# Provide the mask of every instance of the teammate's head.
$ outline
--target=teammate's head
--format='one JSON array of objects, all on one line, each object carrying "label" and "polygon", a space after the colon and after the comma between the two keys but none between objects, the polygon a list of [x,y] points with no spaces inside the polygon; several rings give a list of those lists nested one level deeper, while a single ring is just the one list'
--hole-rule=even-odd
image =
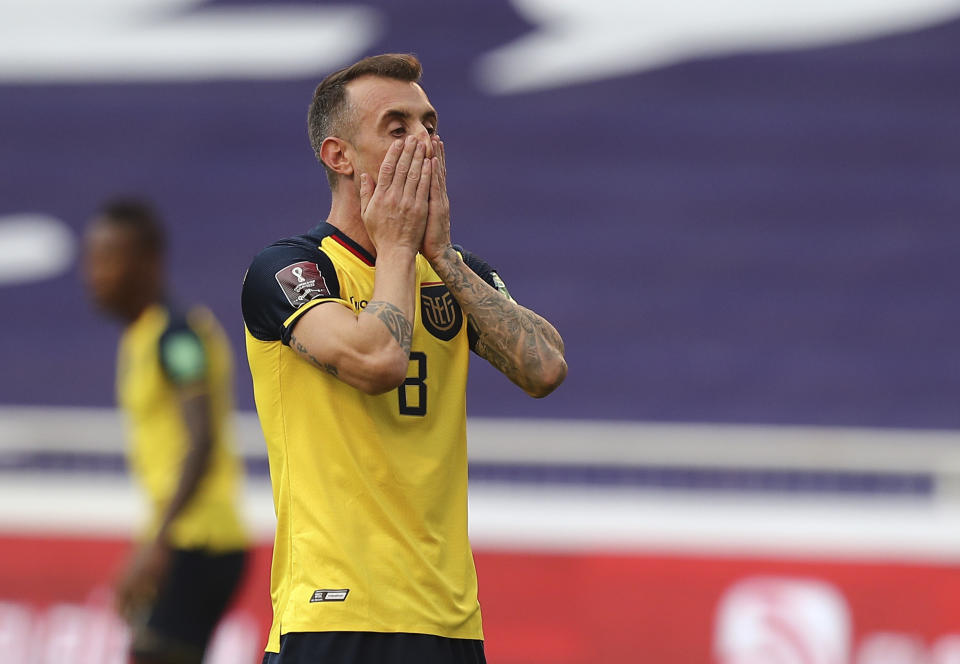
[{"label": "teammate's head", "polygon": [[148,304],[159,296],[163,289],[162,270],[166,247],[165,235],[157,214],[151,204],[138,198],[116,198],[105,203],[88,227],[85,235],[84,275],[93,299],[101,309],[124,318],[133,318]]},{"label": "teammate's head", "polygon": [[[424,139],[436,129],[436,114],[419,84],[423,67],[413,54],[383,54],[365,58],[326,77],[317,87],[308,114],[308,130],[311,144],[318,159],[324,166],[331,189],[335,191],[341,177],[353,178],[361,169],[375,176],[390,143],[404,132],[420,134]],[[370,170],[369,160],[376,160],[376,164]],[[378,160],[375,154],[383,147]]]}]

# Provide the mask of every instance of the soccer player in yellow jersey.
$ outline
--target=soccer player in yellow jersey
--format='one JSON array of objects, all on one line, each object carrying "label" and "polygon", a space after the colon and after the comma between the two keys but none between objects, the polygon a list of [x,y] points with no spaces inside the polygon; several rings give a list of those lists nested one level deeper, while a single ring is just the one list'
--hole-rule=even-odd
[{"label": "soccer player in yellow jersey", "polygon": [[130,442],[128,457],[132,471],[145,492],[152,512],[138,547],[116,591],[118,610],[130,621],[132,629],[131,658],[135,664],[200,664],[210,636],[242,576],[247,539],[238,514],[237,493],[243,472],[234,451],[229,419],[232,411],[232,355],[224,333],[209,311],[200,307],[184,311],[170,304],[166,297],[163,267],[164,236],[156,214],[147,203],[128,198],[107,203],[88,228],[85,240],[84,273],[94,301],[104,311],[122,320],[125,326],[118,353],[117,395],[127,420]]},{"label": "soccer player in yellow jersey", "polygon": [[328,76],[317,88],[307,117],[311,144],[327,172],[333,203],[327,220],[305,234],[276,242],[255,256],[243,283],[242,307],[257,409],[267,444],[277,519],[271,585],[274,619],[264,664],[473,663],[485,661],[476,574],[467,534],[467,472],[465,394],[469,350],[486,359],[531,396],[543,397],[560,385],[567,371],[561,337],[547,321],[511,299],[501,279],[486,262],[451,244],[444,147],[437,134],[438,115],[419,83],[422,67],[413,55],[388,54],[367,58]]}]

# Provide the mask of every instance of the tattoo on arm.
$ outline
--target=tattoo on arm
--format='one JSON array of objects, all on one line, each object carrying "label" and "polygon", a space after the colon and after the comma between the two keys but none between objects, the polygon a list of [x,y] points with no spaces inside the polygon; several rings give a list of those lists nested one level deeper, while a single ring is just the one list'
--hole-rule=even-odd
[{"label": "tattoo on arm", "polygon": [[564,354],[564,345],[561,337],[551,325],[540,316],[511,300],[481,280],[473,278],[473,274],[452,249],[445,260],[434,266],[448,288],[467,313],[468,322],[479,337],[473,350],[514,382],[525,389],[531,386],[544,369]]},{"label": "tattoo on arm", "polygon": [[328,363],[322,363],[315,357],[308,350],[295,336],[291,334],[290,344],[302,357],[318,368],[335,377],[338,377],[338,370],[335,365]]},{"label": "tattoo on arm", "polygon": [[409,354],[412,341],[412,324],[398,307],[386,301],[373,301],[368,303],[363,312],[375,315],[386,327],[395,340],[399,343],[405,354]]}]

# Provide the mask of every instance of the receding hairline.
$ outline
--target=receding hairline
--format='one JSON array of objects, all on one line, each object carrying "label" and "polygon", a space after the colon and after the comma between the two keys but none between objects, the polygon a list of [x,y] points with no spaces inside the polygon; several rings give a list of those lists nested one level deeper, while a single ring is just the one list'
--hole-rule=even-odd
[{"label": "receding hairline", "polygon": [[[420,119],[433,119],[435,123],[439,118],[438,112],[429,100],[428,95],[419,81],[410,81],[368,72],[345,83],[344,111],[341,116],[340,131],[354,128],[358,112],[365,109],[367,105],[357,102],[352,84],[364,81],[377,80],[390,82],[391,81],[409,86],[416,86],[422,96],[427,108],[425,112],[419,115],[415,113],[403,103],[390,104],[384,109],[377,110],[374,122],[378,126],[391,117],[398,117],[404,119],[416,117]],[[339,136],[344,139],[348,136]]]}]

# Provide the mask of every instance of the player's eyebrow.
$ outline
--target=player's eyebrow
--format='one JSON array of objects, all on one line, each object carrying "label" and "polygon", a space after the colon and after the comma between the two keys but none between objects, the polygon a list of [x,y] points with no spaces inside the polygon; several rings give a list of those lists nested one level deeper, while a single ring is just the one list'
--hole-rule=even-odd
[{"label": "player's eyebrow", "polygon": [[[411,119],[414,115],[409,110],[401,108],[395,108],[384,111],[380,123],[382,125],[394,119],[407,120]],[[422,114],[420,119],[424,121],[428,120],[432,120],[434,124],[437,124],[438,118],[438,113],[431,108]]]}]

